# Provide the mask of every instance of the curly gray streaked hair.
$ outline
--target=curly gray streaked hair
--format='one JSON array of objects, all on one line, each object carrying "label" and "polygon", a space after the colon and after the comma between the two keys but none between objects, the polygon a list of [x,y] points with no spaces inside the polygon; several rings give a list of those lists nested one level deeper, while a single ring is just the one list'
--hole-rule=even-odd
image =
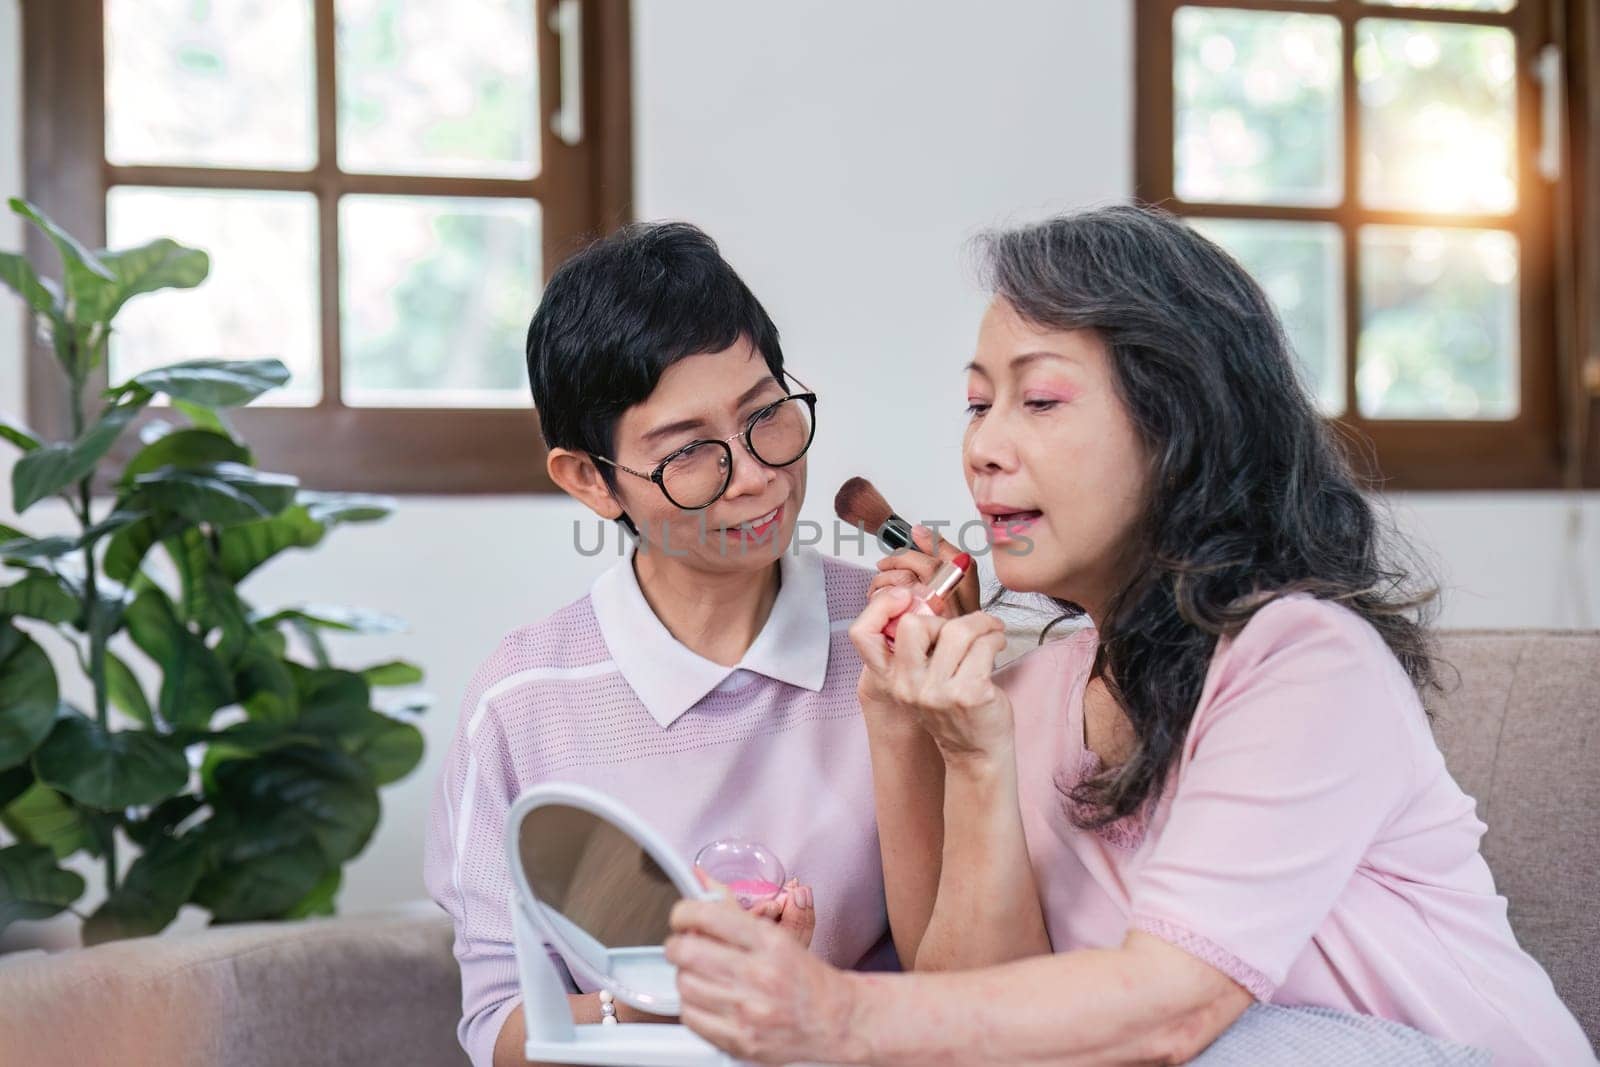
[{"label": "curly gray streaked hair", "polygon": [[[1072,789],[1073,808],[1083,825],[1102,825],[1134,812],[1157,796],[1179,755],[1218,639],[1238,632],[1260,607],[1283,594],[1305,593],[1344,604],[1374,626],[1420,690],[1439,688],[1427,623],[1434,594],[1413,554],[1364,495],[1329,425],[1320,417],[1299,380],[1284,329],[1260,287],[1229,254],[1164,210],[1126,205],[1086,211],[979,238],[988,287],[1027,320],[1047,329],[1095,331],[1108,348],[1119,395],[1151,458],[1142,516],[1124,556],[1124,583],[1104,609],[1095,668],[1129,717],[1139,742],[1129,761]],[[1080,606],[1063,602],[1064,619],[1083,616]]]}]

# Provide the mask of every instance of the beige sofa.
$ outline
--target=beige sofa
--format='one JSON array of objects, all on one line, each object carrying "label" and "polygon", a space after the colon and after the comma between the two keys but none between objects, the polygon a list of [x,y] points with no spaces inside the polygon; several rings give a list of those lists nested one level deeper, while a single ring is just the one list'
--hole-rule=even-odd
[{"label": "beige sofa", "polygon": [[[390,914],[295,923],[218,928],[200,934],[140,940],[0,964],[0,1064],[34,1067],[285,1067],[318,1064],[445,1067],[465,1063],[454,1037],[458,989],[447,921],[426,903]],[[1593,1040],[1600,1044],[1600,769],[1600,632],[1452,632],[1441,650],[1459,674],[1459,684],[1443,702],[1435,730],[1452,768],[1490,827],[1484,846],[1522,943],[1549,969],[1558,988]]]}]

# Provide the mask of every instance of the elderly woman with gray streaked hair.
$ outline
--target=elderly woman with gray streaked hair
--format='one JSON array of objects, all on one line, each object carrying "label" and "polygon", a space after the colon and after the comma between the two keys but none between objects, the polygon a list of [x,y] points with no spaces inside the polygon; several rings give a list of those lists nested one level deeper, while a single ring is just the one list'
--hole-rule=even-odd
[{"label": "elderly woman with gray streaked hair", "polygon": [[1249,1015],[1246,1027],[1383,1021],[1341,1047],[1368,1062],[1591,1063],[1594,1053],[1540,966],[1518,946],[1478,845],[1484,826],[1444,765],[1421,700],[1435,679],[1423,609],[1431,597],[1393,557],[1373,509],[1299,382],[1282,327],[1260,288],[1230,256],[1168,214],[1116,206],[991,236],[985,244],[993,295],[968,372],[964,475],[993,540],[995,573],[1006,589],[1045,594],[1086,625],[996,671],[1003,629],[991,615],[901,617],[892,650],[881,633],[911,597],[887,577],[850,631],[864,664],[859,691],[871,749],[891,932],[911,975],[848,975],[825,966],[729,905],[681,902],[667,954],[678,966],[685,1024],[746,1059],[901,1064],[1188,1062],[1228,1032],[1216,1053],[1259,1064],[1259,1048],[1228,1029],[1254,1004],[1301,1006],[1308,1016]]}]

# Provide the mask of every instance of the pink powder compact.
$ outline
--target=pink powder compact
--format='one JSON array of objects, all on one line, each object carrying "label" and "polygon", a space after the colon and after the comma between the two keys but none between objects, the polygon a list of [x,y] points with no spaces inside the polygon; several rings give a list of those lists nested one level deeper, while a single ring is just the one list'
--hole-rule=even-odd
[{"label": "pink powder compact", "polygon": [[715,840],[701,849],[693,860],[695,868],[725,886],[741,906],[747,910],[762,902],[774,899],[782,889],[786,878],[783,864],[769,848],[756,842],[733,838]]}]

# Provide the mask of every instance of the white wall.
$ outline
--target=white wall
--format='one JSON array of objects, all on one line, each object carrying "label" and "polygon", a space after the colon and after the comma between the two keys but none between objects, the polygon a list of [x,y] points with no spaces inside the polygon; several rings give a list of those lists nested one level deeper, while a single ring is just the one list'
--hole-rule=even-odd
[{"label": "white wall", "polygon": [[[793,369],[822,396],[807,519],[827,520],[833,489],[850,474],[867,474],[916,519],[969,514],[957,464],[962,376],[982,302],[961,256],[964,241],[980,228],[1126,197],[1131,189],[1131,0],[994,0],[985,4],[843,0],[753,4],[740,0],[635,0],[636,192],[641,216],[687,218],[710,229],[778,321]],[[542,498],[407,498],[389,525],[339,531],[315,554],[290,556],[253,581],[247,591],[260,605],[307,599],[380,608],[411,619],[410,634],[335,646],[348,663],[399,655],[421,662],[442,702],[428,723],[429,755],[419,774],[386,792],[385,821],[371,849],[349,870],[342,905],[352,911],[420,895],[420,834],[427,800],[467,677],[503,632],[581,594],[604,561],[581,559],[570,548],[575,506]],[[1566,541],[1567,501],[1553,494],[1408,495],[1395,503],[1403,524],[1431,546],[1448,584],[1444,621],[1451,625],[1562,626],[1580,622],[1578,589],[1600,601],[1600,497],[1589,495],[1581,540]],[[16,0],[0,0],[0,194],[21,188],[12,145],[18,140]],[[0,407],[20,413],[20,325],[13,301],[0,300]],[[0,246],[16,248],[16,228],[3,221]]]}]

